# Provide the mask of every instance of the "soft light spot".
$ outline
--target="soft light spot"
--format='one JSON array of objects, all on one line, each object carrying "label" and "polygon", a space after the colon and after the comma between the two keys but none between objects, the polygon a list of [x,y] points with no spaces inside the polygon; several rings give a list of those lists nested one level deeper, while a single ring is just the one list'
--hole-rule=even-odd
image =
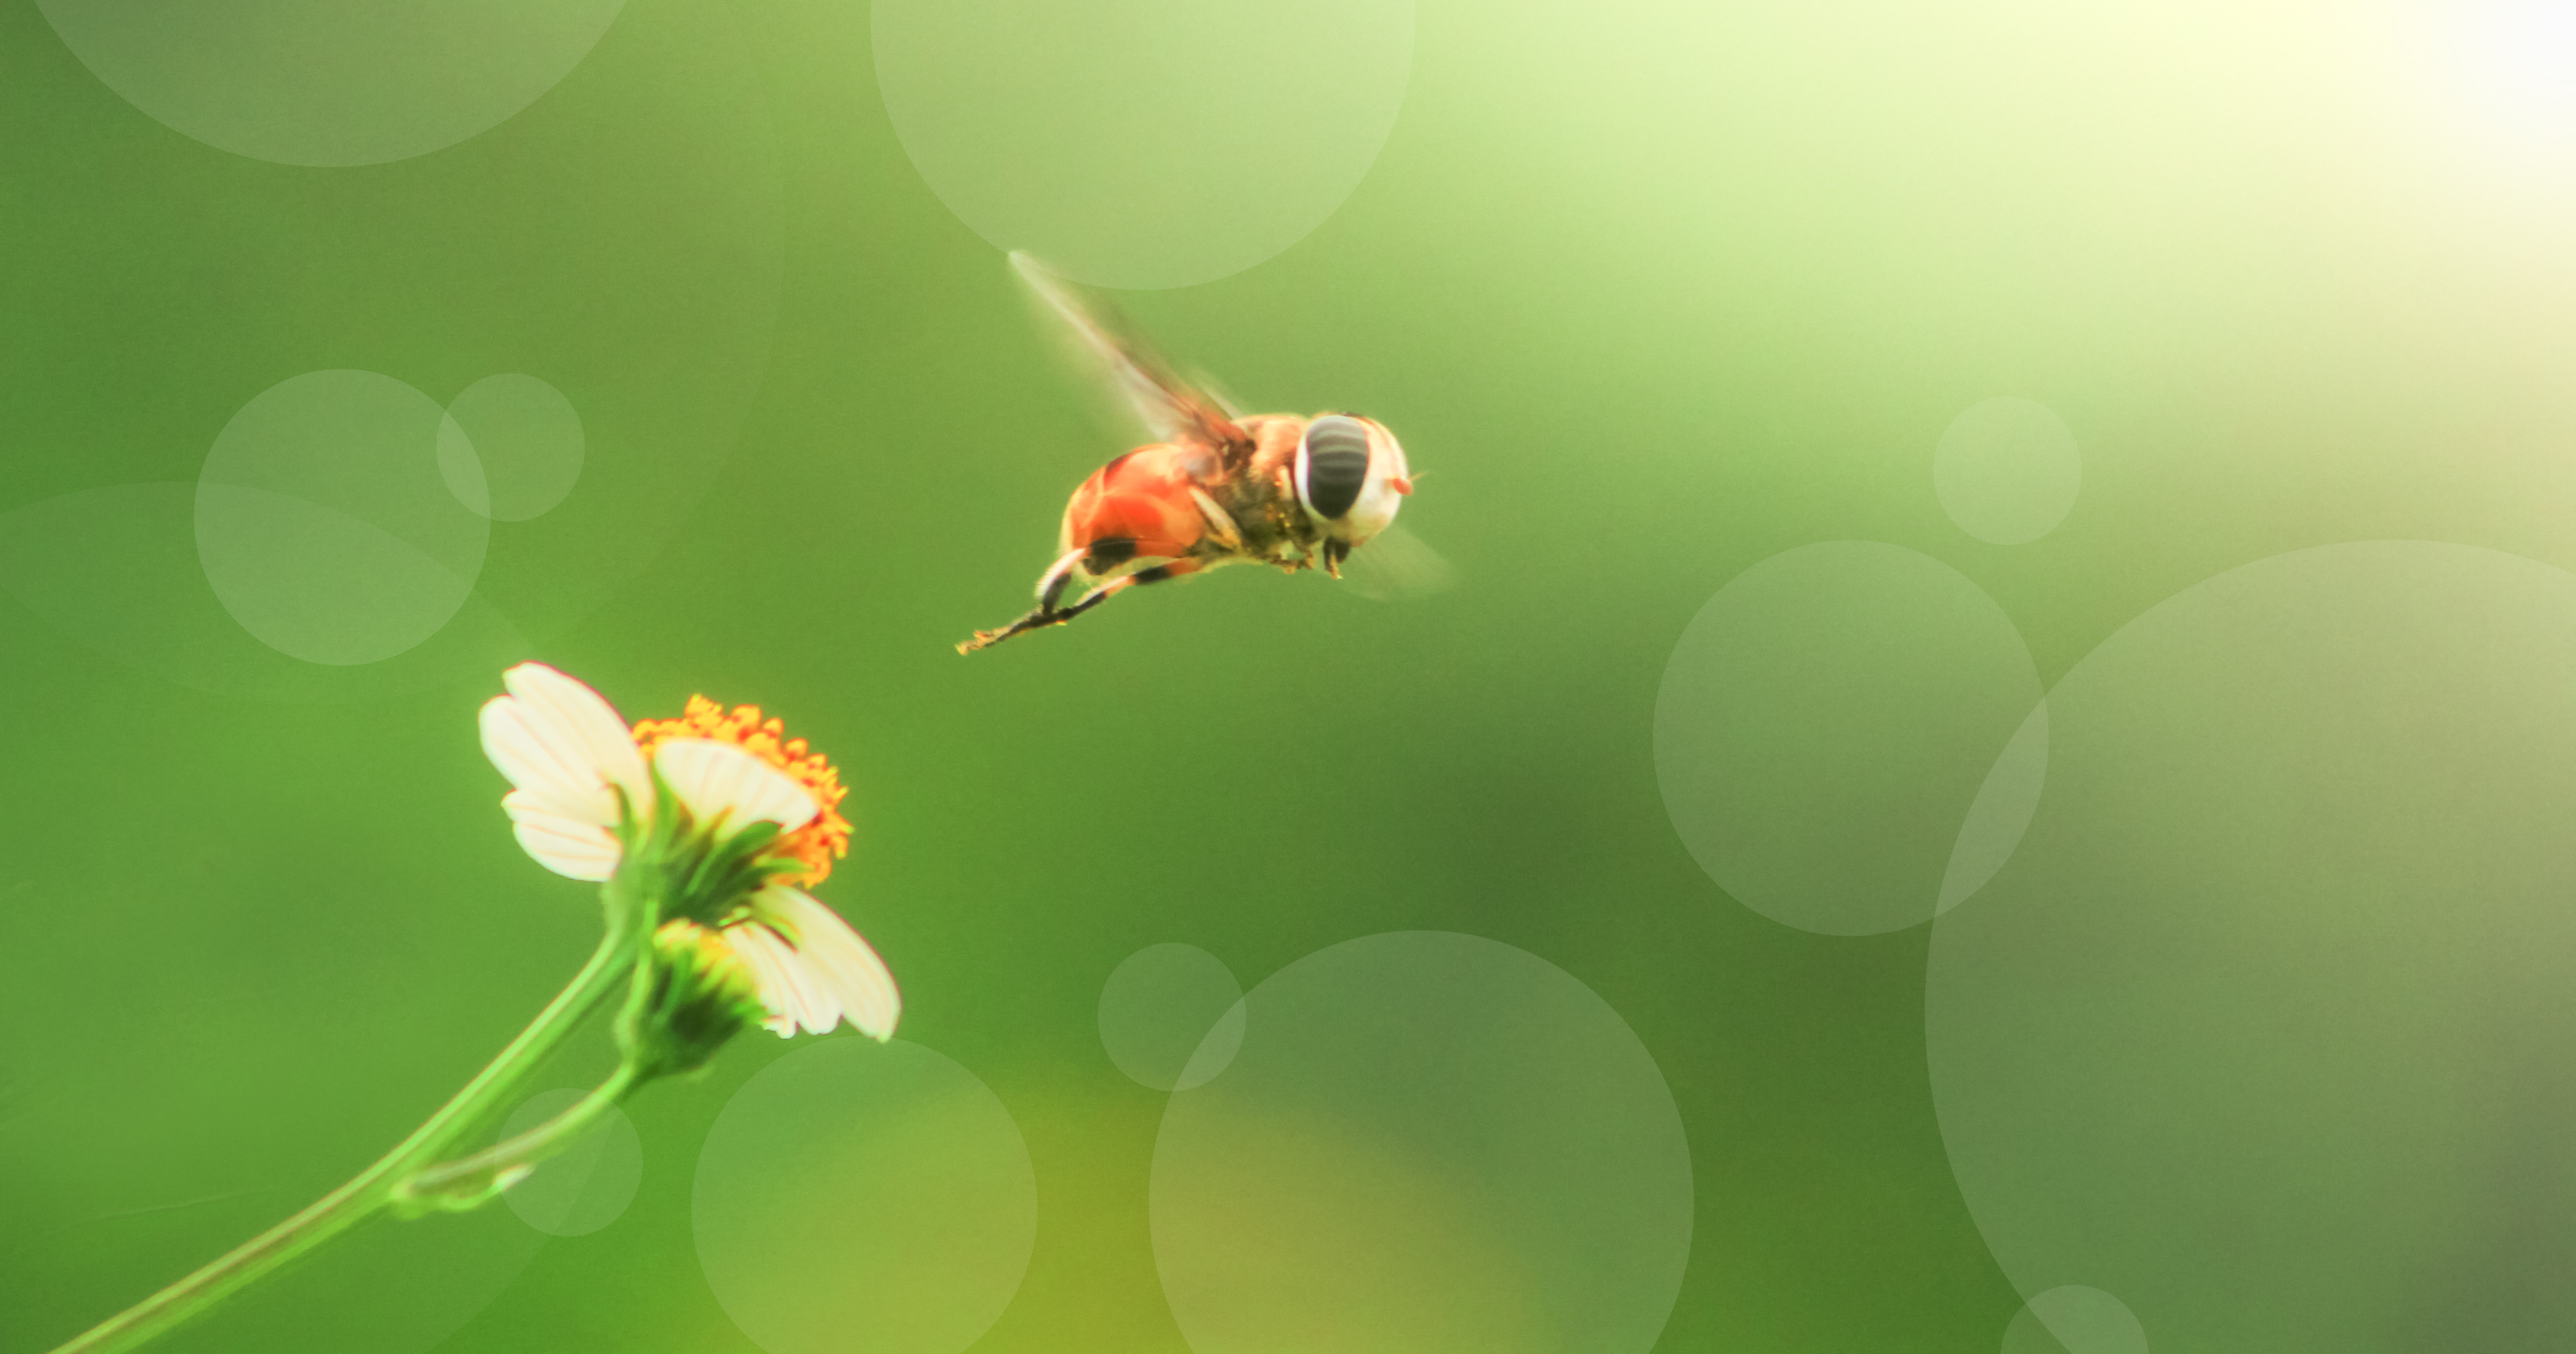
[{"label": "soft light spot", "polygon": [[319,665],[364,665],[402,654],[437,633],[465,602],[482,567],[489,526],[459,504],[443,480],[438,448],[456,435],[442,408],[399,379],[364,371],[328,369],[288,379],[254,397],[223,427],[201,468],[195,508],[195,537],[206,580],[226,610],[251,634],[282,653]]},{"label": "soft light spot", "polygon": [[1011,1115],[979,1078],[949,1058],[917,1044],[846,1037],[814,1040],[774,1061],[738,1090],[708,1133],[694,1182],[692,1223],[699,1256],[716,1298],[745,1334],[769,1354],[835,1354],[854,1349],[887,1354],[959,1354],[984,1336],[1020,1286],[1035,1240],[1036,1192],[1029,1152]]},{"label": "soft light spot", "polygon": [[2005,545],[2026,543],[2052,531],[2074,506],[2081,484],[2081,460],[2073,434],[2056,414],[2033,400],[1999,396],[1970,406],[1950,423],[1934,450],[1934,482],[1941,506],[1962,530],[1983,541]]},{"label": "soft light spot", "polygon": [[1243,1030],[1240,984],[1222,962],[1206,951],[1186,944],[1168,943],[1144,947],[1121,963],[1103,984],[1097,1020],[1103,1047],[1122,1072],[1148,1088],[1167,1091],[1200,1085],[1223,1070],[1240,1044]]},{"label": "soft light spot", "polygon": [[1190,0],[1137,0],[1115,5],[1027,0],[875,0],[871,24],[878,85],[898,137],[926,182],[960,219],[1001,250],[1026,249],[1060,274],[1109,288],[1173,288],[1222,278],[1271,258],[1306,236],[1340,207],[1374,163],[1404,100],[1415,42],[1413,0],[1351,0],[1213,5]]},{"label": "soft light spot", "polygon": [[343,3],[339,0],[229,0],[222,4],[129,3],[125,0],[39,0],[38,5],[63,41],[102,82],[143,112],[186,136],[236,154],[295,166],[355,166],[400,160],[445,148],[505,121],[544,94],[586,56],[622,9],[623,0],[444,0],[436,5]]}]

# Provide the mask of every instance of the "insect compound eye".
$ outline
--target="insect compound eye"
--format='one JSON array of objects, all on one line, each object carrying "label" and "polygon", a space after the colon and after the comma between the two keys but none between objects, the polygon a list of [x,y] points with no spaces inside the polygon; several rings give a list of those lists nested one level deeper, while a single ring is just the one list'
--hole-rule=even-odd
[{"label": "insect compound eye", "polygon": [[1299,485],[1307,507],[1321,519],[1337,520],[1345,516],[1357,500],[1366,482],[1370,460],[1370,441],[1366,427],[1360,420],[1342,415],[1326,415],[1315,419],[1308,427],[1300,450]]}]

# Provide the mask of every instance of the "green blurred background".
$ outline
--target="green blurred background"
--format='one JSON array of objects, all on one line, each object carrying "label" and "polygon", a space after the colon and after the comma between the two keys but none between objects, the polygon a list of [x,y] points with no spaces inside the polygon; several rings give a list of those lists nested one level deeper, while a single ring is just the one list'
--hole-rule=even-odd
[{"label": "green blurred background", "polygon": [[[1032,39],[1041,9],[985,6],[991,46],[908,35],[906,88],[1032,101],[989,129],[992,177],[1031,155],[1116,167],[1100,200],[1034,185],[1030,220],[1064,197],[1066,254],[1231,274],[1122,298],[1143,327],[1255,408],[1359,408],[1395,427],[1425,479],[1404,517],[1464,579],[1436,599],[1377,607],[1319,579],[1240,570],[1123,599],[1080,624],[961,661],[948,646],[1023,609],[1069,488],[1129,439],[1050,355],[996,248],[933,190],[978,143],[916,163],[881,92],[867,4],[636,0],[523,112],[424,155],[334,168],[250,158],[182,135],[109,88],[34,3],[0,3],[0,514],[0,687],[13,714],[1,781],[0,1350],[43,1350],[346,1179],[473,1073],[581,962],[596,923],[585,889],[538,871],[510,841],[472,720],[508,662],[542,657],[643,716],[703,693],[776,711],[843,767],[858,846],[822,892],[884,951],[908,995],[903,1033],[980,1076],[1025,1135],[1039,1206],[1027,1277],[977,1350],[1184,1350],[1148,1240],[1147,1181],[1165,1098],[1118,1073],[1097,1033],[1102,981],[1140,947],[1181,940],[1217,954],[1246,986],[1329,944],[1388,930],[1452,930],[1516,945],[1570,972],[1624,1018],[1667,1079],[1689,1137],[1696,1223],[1663,1350],[2038,1350],[1953,1174],[1924,1053],[1928,925],[1853,937],[1794,930],[1737,903],[1692,859],[1657,788],[1657,695],[1686,626],[1730,578],[1814,541],[1887,541],[1963,574],[2017,627],[2044,686],[2153,605],[2240,564],[2331,541],[2424,537],[2574,566],[2576,130],[2566,17],[2551,5],[1626,4],[1502,8],[1426,0],[1414,11],[1393,120],[1378,154],[1325,45],[1283,16],[1104,5],[1090,46]],[[186,491],[233,413],[282,380],[341,367],[389,374],[443,404],[488,374],[534,373],[566,394],[588,437],[582,480],[559,510],[492,529],[474,602],[421,650],[362,669],[300,664],[228,630],[196,570]],[[406,1224],[378,1262],[483,1300],[440,1350],[754,1350],[712,1296],[691,1240],[691,1170],[730,1094],[793,1045],[746,1037],[699,1083],[653,1086],[630,1106],[643,1163],[633,1206],[587,1236],[538,1238],[504,1211]],[[2027,545],[1988,545],[1944,516],[1931,459],[1954,416],[1999,394],[2044,402],[2081,446],[2082,494],[2061,527]],[[1231,157],[1137,131],[1134,156],[1008,139],[1089,97],[1096,127],[1269,98],[1286,120],[1237,128]],[[320,1263],[262,1292],[274,1319],[388,1304]],[[1174,218],[1260,220],[1200,258],[1165,239]],[[2336,1348],[2458,1348],[2413,1326]],[[566,1056],[560,1086],[604,1068],[604,1039]],[[1330,20],[1363,31],[1405,10],[1354,5]]]}]

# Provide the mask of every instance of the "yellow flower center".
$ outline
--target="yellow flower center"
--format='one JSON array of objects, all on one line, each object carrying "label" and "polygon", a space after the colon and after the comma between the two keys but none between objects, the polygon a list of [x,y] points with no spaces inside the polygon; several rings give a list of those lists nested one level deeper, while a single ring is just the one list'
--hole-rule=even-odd
[{"label": "yellow flower center", "polygon": [[795,859],[805,868],[799,873],[781,876],[785,882],[807,888],[819,883],[830,874],[832,860],[847,857],[852,826],[837,810],[847,791],[827,757],[809,751],[805,739],[786,739],[782,719],[763,719],[758,706],[742,705],[728,711],[704,696],[692,695],[679,719],[639,721],[632,733],[648,761],[663,742],[673,739],[702,739],[736,745],[782,771],[808,792],[820,810],[814,821],[778,840],[768,854]]}]

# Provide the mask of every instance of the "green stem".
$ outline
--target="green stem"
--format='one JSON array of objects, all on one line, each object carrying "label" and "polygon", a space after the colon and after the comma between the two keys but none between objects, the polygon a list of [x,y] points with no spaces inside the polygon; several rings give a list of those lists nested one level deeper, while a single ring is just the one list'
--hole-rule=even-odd
[{"label": "green stem", "polygon": [[612,1076],[575,1105],[537,1127],[473,1155],[422,1169],[397,1187],[403,1196],[452,1207],[470,1208],[490,1198],[569,1146],[646,1078],[636,1064],[625,1061]]},{"label": "green stem", "polygon": [[[241,1246],[59,1347],[53,1354],[108,1354],[132,1349],[210,1307],[395,1202],[398,1194],[493,1118],[534,1071],[628,975],[634,958],[635,932],[612,899],[608,935],[577,976],[487,1067],[398,1146],[343,1186]],[[587,1110],[592,1119],[599,1113],[597,1092],[565,1117]],[[602,1091],[627,1089],[624,1069]],[[511,1142],[520,1143],[556,1127],[552,1124]],[[547,1147],[558,1147],[568,1135],[547,1139]]]}]

